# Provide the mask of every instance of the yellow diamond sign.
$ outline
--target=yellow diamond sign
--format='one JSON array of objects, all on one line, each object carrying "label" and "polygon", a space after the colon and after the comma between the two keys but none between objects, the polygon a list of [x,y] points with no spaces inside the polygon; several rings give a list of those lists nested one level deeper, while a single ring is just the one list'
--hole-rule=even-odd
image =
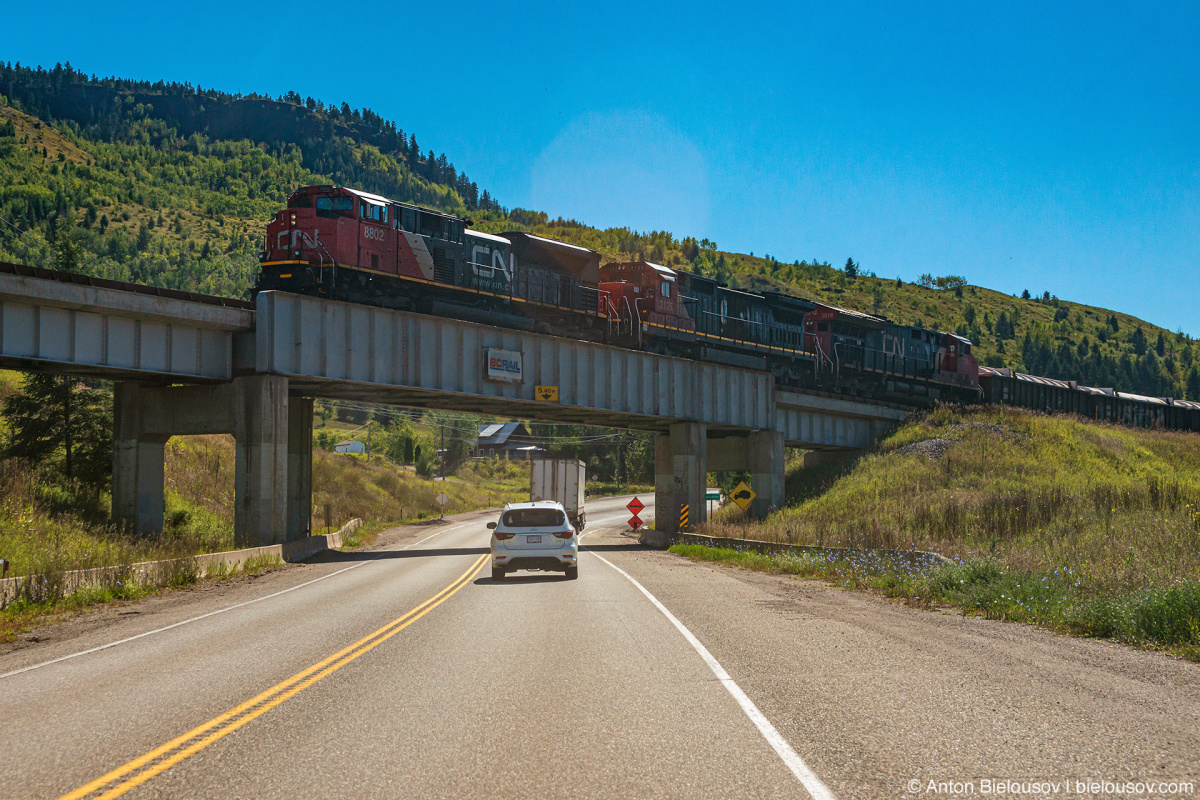
[{"label": "yellow diamond sign", "polygon": [[539,385],[535,387],[534,396],[536,400],[548,402],[559,402],[559,389],[558,385],[548,386]]},{"label": "yellow diamond sign", "polygon": [[745,510],[756,495],[745,482],[742,482],[731,492],[730,497],[739,507]]}]

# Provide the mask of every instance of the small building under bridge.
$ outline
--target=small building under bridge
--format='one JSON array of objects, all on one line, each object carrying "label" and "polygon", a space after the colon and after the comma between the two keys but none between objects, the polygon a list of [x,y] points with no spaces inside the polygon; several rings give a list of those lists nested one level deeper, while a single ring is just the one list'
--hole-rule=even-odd
[{"label": "small building under bridge", "polygon": [[545,455],[545,450],[533,444],[533,438],[523,422],[507,422],[478,425],[477,436],[473,446],[473,456],[478,457],[513,459],[527,459]]}]

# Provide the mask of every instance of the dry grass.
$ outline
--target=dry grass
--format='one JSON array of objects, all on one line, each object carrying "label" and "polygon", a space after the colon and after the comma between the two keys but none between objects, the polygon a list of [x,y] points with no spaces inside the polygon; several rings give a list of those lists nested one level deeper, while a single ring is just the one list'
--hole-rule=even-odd
[{"label": "dry grass", "polygon": [[433,481],[399,469],[381,458],[329,453],[319,450],[314,453],[313,470],[313,533],[324,531],[324,510],[326,502],[331,505],[333,530],[356,516],[369,523],[375,521],[398,522],[425,519],[440,513],[435,498],[443,491],[451,498],[445,508],[446,514],[496,506],[528,499],[528,466],[503,462],[469,462],[447,481]]},{"label": "dry grass", "polygon": [[[325,503],[330,504],[332,529],[336,530],[351,519],[360,517],[373,529],[383,530],[378,524],[423,519],[439,513],[435,499],[442,490],[451,498],[445,512],[452,513],[501,505],[528,497],[529,464],[494,460],[468,462],[446,481],[428,481],[381,458],[349,454],[337,454],[318,449],[313,452],[313,533],[325,532]],[[168,444],[167,463],[168,498],[174,495],[188,516],[183,522],[194,527],[203,517],[224,520],[232,547],[234,444],[232,436],[216,435],[173,438]]]}]

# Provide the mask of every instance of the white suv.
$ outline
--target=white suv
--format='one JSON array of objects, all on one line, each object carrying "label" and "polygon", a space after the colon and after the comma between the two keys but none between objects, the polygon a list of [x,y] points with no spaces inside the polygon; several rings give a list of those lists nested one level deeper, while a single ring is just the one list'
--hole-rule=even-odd
[{"label": "white suv", "polygon": [[548,501],[511,504],[505,507],[498,523],[488,523],[487,527],[494,532],[491,538],[492,578],[500,580],[509,572],[521,569],[564,572],[567,579],[576,579],[578,575],[578,546],[577,533],[560,503]]}]

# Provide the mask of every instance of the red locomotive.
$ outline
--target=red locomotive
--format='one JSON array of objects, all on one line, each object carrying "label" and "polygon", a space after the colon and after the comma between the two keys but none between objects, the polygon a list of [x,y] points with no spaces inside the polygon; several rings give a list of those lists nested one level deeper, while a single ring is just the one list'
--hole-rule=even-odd
[{"label": "red locomotive", "polygon": [[498,236],[468,229],[464,219],[341,186],[306,186],[293,193],[284,209],[269,223],[257,290],[281,290],[406,310],[413,310],[522,329],[565,330],[589,338],[599,338],[603,325],[598,287],[599,254],[584,248],[519,232]]}]

